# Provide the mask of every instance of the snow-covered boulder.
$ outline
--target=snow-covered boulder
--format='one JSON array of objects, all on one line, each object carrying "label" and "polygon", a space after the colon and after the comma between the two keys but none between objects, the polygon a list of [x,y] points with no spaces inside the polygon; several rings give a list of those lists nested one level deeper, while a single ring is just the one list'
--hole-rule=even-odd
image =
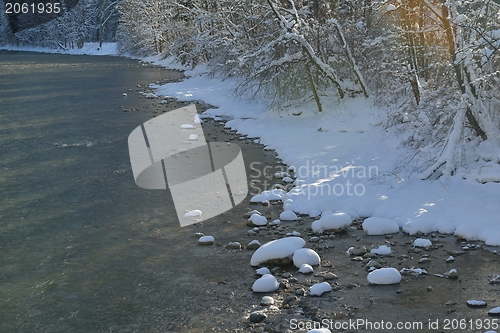
[{"label": "snow-covered boulder", "polygon": [[432,246],[432,242],[430,240],[422,238],[418,238],[413,242],[413,246],[416,247],[428,247]]},{"label": "snow-covered boulder", "polygon": [[313,296],[320,296],[324,293],[326,292],[330,292],[332,289],[331,285],[327,282],[321,282],[323,283],[318,283],[311,286],[309,290],[309,294]]},{"label": "snow-covered boulder", "polygon": [[306,248],[303,248],[296,250],[293,255],[293,262],[296,267],[300,269],[303,264],[307,264],[312,266],[319,265],[321,260],[320,257],[314,250]]},{"label": "snow-covered boulder", "polygon": [[396,221],[390,219],[378,217],[371,217],[364,220],[362,226],[364,231],[369,235],[381,235],[395,233],[399,232],[399,226]]},{"label": "snow-covered boulder", "polygon": [[344,213],[348,214],[351,218],[352,220],[356,220],[360,218],[359,214],[357,212],[350,210],[337,210],[339,211],[335,211],[335,213]]},{"label": "snow-covered boulder", "polygon": [[494,308],[490,310],[489,309],[488,315],[493,316],[500,316],[500,307],[496,307]]},{"label": "snow-covered boulder", "polygon": [[270,260],[287,258],[293,256],[294,252],[299,249],[305,246],[306,243],[305,240],[299,237],[287,237],[268,242],[264,244],[256,250],[253,254],[251,258],[251,266],[257,266],[260,264]]},{"label": "snow-covered boulder", "polygon": [[391,254],[391,249],[389,246],[385,245],[382,245],[377,248],[375,248],[371,249],[370,253],[371,253],[379,255],[387,255]]},{"label": "snow-covered boulder", "polygon": [[252,222],[253,225],[259,226],[263,226],[267,224],[267,218],[261,215],[255,213],[251,215],[251,216],[248,220]]},{"label": "snow-covered boulder", "polygon": [[393,268],[381,268],[373,271],[368,274],[367,278],[370,284],[374,284],[381,285],[396,284],[401,281],[401,274],[397,269]]},{"label": "snow-covered boulder", "polygon": [[270,270],[266,267],[261,267],[263,268],[256,269],[256,274],[260,275],[271,274]]},{"label": "snow-covered boulder", "polygon": [[214,242],[214,237],[212,236],[203,236],[198,239],[198,244],[201,245],[212,245]]},{"label": "snow-covered boulder", "polygon": [[308,264],[304,264],[300,267],[299,272],[305,274],[309,274],[313,272],[314,270],[312,266]]},{"label": "snow-covered boulder", "polygon": [[326,230],[336,230],[344,228],[352,224],[352,219],[350,215],[346,213],[342,212],[336,213],[327,213],[326,215],[324,212],[319,220],[313,222],[311,226],[313,231],[320,233]]},{"label": "snow-covered boulder", "polygon": [[253,285],[252,286],[252,290],[255,292],[273,292],[279,289],[279,284],[275,277],[270,274],[264,274],[262,277],[255,281]]},{"label": "snow-covered boulder", "polygon": [[297,215],[294,212],[290,210],[283,211],[280,215],[279,219],[283,221],[293,221],[297,219]]}]

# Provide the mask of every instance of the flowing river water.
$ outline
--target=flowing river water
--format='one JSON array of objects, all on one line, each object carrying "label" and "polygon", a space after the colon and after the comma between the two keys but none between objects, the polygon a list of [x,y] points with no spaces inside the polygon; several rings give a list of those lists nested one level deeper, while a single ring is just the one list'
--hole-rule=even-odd
[{"label": "flowing river water", "polygon": [[[218,295],[217,290],[239,279],[238,268],[224,260],[216,260],[220,247],[199,248],[193,235],[202,228],[199,224],[181,229],[168,191],[143,190],[135,185],[128,155],[127,138],[132,130],[155,115],[154,106],[137,93],[152,83],[180,79],[183,73],[140,65],[137,61],[114,57],[73,56],[0,51],[0,332],[167,332],[208,329],[217,323],[205,317],[215,316],[217,310],[211,309]],[[226,241],[235,227],[228,216],[222,216],[215,222],[207,222],[205,230],[224,236],[217,241]],[[275,155],[247,144],[246,154],[254,154],[260,160],[273,160]],[[247,276],[254,270],[241,264]]]},{"label": "flowing river water", "polygon": [[[283,236],[289,231],[298,230],[324,260],[317,271],[335,272],[334,291],[322,297],[303,296],[302,290],[323,279],[322,275],[305,276],[297,273],[295,267],[285,267],[274,274],[283,282],[280,290],[271,294],[277,302],[274,308],[260,308],[260,296],[249,289],[255,280],[254,269],[249,264],[251,250],[231,251],[222,246],[236,240],[245,245],[255,237],[247,236],[248,227],[243,216],[250,208],[248,199],[232,210],[203,223],[181,228],[168,191],[142,189],[135,185],[130,164],[127,143],[129,133],[145,121],[184,104],[172,100],[164,104],[140,96],[150,83],[179,80],[183,73],[143,65],[134,60],[112,57],[72,56],[0,51],[0,332],[274,332],[307,332],[307,325],[324,319],[351,320],[422,322],[421,328],[400,332],[486,331],[477,327],[489,319],[485,310],[468,308],[464,301],[474,298],[486,300],[490,306],[500,305],[500,288],[488,282],[495,273],[500,274],[499,256],[481,249],[463,251],[465,245],[448,236],[429,235],[436,245],[434,249],[418,251],[411,246],[411,237],[401,234],[389,237],[364,235],[358,224],[346,234],[323,235],[318,242],[311,242],[310,218],[303,216],[296,222],[287,222],[283,231],[264,227],[257,238],[262,242]],[[345,252],[351,246],[373,246],[386,243],[392,247],[394,255],[376,259],[382,264],[400,268],[423,267],[431,273],[445,273],[453,267],[459,271],[459,280],[413,274],[405,275],[401,284],[393,286],[369,286],[366,281],[365,261],[348,256]],[[208,122],[203,126],[208,138],[237,141],[242,149],[248,172],[250,163],[257,162],[271,174],[284,168],[276,158],[275,153],[227,131],[219,124]],[[197,245],[197,231],[216,236],[216,245],[207,247]],[[250,324],[248,314],[255,309],[267,310],[268,319],[261,323]],[[478,319],[473,328],[452,330],[452,321]],[[271,220],[279,217],[280,205],[257,208]],[[259,172],[250,175],[250,183],[269,181],[266,174]],[[381,330],[346,327],[338,332],[372,332]],[[455,263],[444,263],[449,254],[456,254]],[[429,326],[440,319],[439,329]],[[450,330],[442,326],[448,318]]]}]

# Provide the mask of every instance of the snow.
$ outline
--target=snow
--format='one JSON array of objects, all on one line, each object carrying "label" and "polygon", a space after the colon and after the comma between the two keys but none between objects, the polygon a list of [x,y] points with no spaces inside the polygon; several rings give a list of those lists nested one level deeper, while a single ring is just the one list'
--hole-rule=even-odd
[{"label": "snow", "polygon": [[297,215],[291,210],[287,210],[283,212],[280,215],[279,219],[283,221],[293,221],[297,219]]},{"label": "snow", "polygon": [[299,249],[305,246],[305,242],[302,238],[298,237],[287,237],[268,242],[264,244],[256,250],[253,254],[251,258],[251,266],[257,266],[262,263],[274,259],[279,259],[293,256],[294,252]]},{"label": "snow", "polygon": [[275,277],[270,274],[264,274],[262,277],[255,281],[253,285],[252,286],[252,290],[255,292],[273,292],[279,289],[279,284]]},{"label": "snow", "polygon": [[491,314],[500,315],[500,307],[494,307],[496,308],[491,308],[493,309],[489,310],[488,314]]},{"label": "snow", "polygon": [[391,254],[391,249],[389,246],[385,245],[382,245],[377,248],[371,249],[370,253],[381,255],[387,255]]},{"label": "snow", "polygon": [[317,283],[310,287],[309,292],[310,295],[313,296],[321,296],[323,293],[330,292],[332,289],[331,285],[327,282],[320,282],[322,283]]},{"label": "snow", "polygon": [[307,264],[311,266],[319,265],[321,261],[319,256],[314,250],[306,248],[302,248],[297,250],[296,250],[293,255],[293,261],[294,265],[298,268],[301,268],[303,264]]},{"label": "snow", "polygon": [[271,274],[270,270],[266,267],[261,267],[263,268],[260,268],[256,270],[256,274],[260,275]]},{"label": "snow", "polygon": [[[292,199],[295,213],[316,217],[327,211],[355,212],[361,217],[382,218],[393,220],[399,228],[410,234],[436,232],[460,236],[467,239],[484,241],[493,246],[500,246],[500,231],[498,227],[500,183],[490,182],[500,178],[500,169],[494,164],[475,173],[452,176],[444,176],[437,180],[420,180],[414,170],[394,170],[410,152],[401,143],[401,139],[384,129],[380,115],[387,112],[374,104],[374,100],[363,98],[345,99],[341,102],[324,101],[323,112],[317,112],[313,104],[269,113],[269,102],[264,99],[249,100],[231,95],[238,81],[231,79],[222,80],[202,74],[203,67],[185,73],[189,77],[183,81],[156,86],[158,96],[170,96],[185,101],[201,100],[217,107],[204,112],[203,117],[213,117],[222,116],[228,120],[226,127],[236,130],[238,134],[257,138],[268,149],[273,149],[294,174],[296,187],[287,193],[282,190],[265,191],[250,200],[255,203],[266,201]],[[384,222],[391,231],[396,232],[395,223]],[[320,223],[315,223],[316,231],[324,230]],[[377,233],[382,232],[382,226],[372,226]],[[171,59],[158,63],[173,66]]]},{"label": "snow", "polygon": [[408,272],[417,274],[421,275],[425,274],[426,275],[429,273],[425,270],[420,268],[404,268],[400,270],[400,273]]},{"label": "snow", "polygon": [[255,213],[251,215],[251,216],[248,220],[252,222],[255,225],[259,226],[263,226],[267,224],[267,218],[256,213]]},{"label": "snow", "polygon": [[318,232],[320,233],[326,230],[340,229],[348,226],[352,224],[352,219],[350,215],[346,213],[342,212],[337,212],[339,213],[323,214],[320,219],[312,223],[312,228],[314,232]]},{"label": "snow", "polygon": [[369,218],[365,219],[362,225],[364,231],[366,231],[368,235],[381,235],[395,233],[399,232],[399,225],[394,220],[386,218],[374,217]]},{"label": "snow", "polygon": [[392,11],[393,11],[397,8],[392,4],[388,4],[387,7],[387,12]]},{"label": "snow", "polygon": [[401,280],[401,274],[397,269],[393,268],[381,268],[373,271],[369,273],[367,277],[368,281],[372,284],[382,285],[395,284],[399,283]]},{"label": "snow", "polygon": [[466,22],[468,18],[467,17],[467,16],[463,14],[459,14],[455,19],[455,21],[458,25],[459,24]]},{"label": "snow", "polygon": [[415,247],[427,247],[432,246],[432,242],[430,240],[422,238],[416,238],[418,239],[414,240],[413,245]]},{"label": "snow", "polygon": [[487,303],[485,301],[481,300],[467,300],[467,305],[474,307],[483,307],[487,305]]},{"label": "snow", "polygon": [[199,238],[198,242],[201,243],[205,243],[214,242],[214,240],[215,240],[213,236],[203,236]]},{"label": "snow", "polygon": [[285,194],[286,194],[284,190],[280,189],[275,189],[271,190],[268,190],[264,191],[258,195],[252,197],[250,201],[254,203],[255,203],[274,200],[282,200]]},{"label": "snow", "polygon": [[313,272],[314,270],[312,266],[308,264],[302,264],[300,268],[299,267],[299,272],[304,274],[308,274]]}]

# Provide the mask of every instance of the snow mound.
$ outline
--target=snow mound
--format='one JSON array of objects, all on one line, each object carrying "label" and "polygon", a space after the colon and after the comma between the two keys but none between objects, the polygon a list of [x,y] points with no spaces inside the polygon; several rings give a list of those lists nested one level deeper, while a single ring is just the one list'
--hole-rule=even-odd
[{"label": "snow mound", "polygon": [[250,199],[250,202],[255,203],[263,203],[261,202],[276,200],[274,201],[280,200],[284,197],[286,193],[284,190],[280,189],[274,189],[272,190],[267,190],[255,196]]},{"label": "snow mound", "polygon": [[344,213],[348,214],[351,218],[352,220],[356,220],[360,218],[359,214],[357,212],[350,210],[337,210],[339,211],[335,211],[335,213]]},{"label": "snow mound", "polygon": [[500,234],[490,234],[492,235],[488,236],[485,242],[485,245],[492,246],[500,246]]},{"label": "snow mound", "polygon": [[368,281],[372,284],[382,285],[395,284],[399,283],[401,280],[401,274],[397,269],[393,268],[381,268],[373,271],[369,273],[367,277]]},{"label": "snow mound", "polygon": [[364,231],[366,231],[368,235],[381,235],[395,233],[399,232],[399,226],[396,221],[390,219],[378,217],[370,217],[365,220],[362,225]]},{"label": "snow mound", "polygon": [[420,218],[406,223],[403,227],[402,230],[410,235],[413,235],[419,232],[424,233],[430,233],[434,231],[435,231],[434,227],[432,222],[427,220],[423,218]]},{"label": "snow mound", "polygon": [[263,268],[260,268],[256,270],[256,274],[260,275],[271,274],[270,270],[266,267],[261,267]]},{"label": "snow mound", "polygon": [[500,316],[500,307],[496,307],[494,308],[490,310],[489,309],[488,315],[499,316]]},{"label": "snow mound", "polygon": [[299,270],[300,273],[307,274],[312,273],[314,269],[313,268],[311,265],[307,264],[302,264]]},{"label": "snow mound", "polygon": [[252,286],[252,290],[255,292],[273,292],[279,289],[279,284],[275,277],[270,274],[264,274],[262,277],[255,281],[253,285]]},{"label": "snow mound", "polygon": [[251,266],[257,266],[262,263],[274,259],[279,259],[293,256],[294,252],[299,249],[305,246],[306,242],[302,238],[298,237],[289,237],[285,238],[279,239],[265,243],[254,252],[251,258]]},{"label": "snow mound", "polygon": [[386,255],[391,254],[391,248],[385,245],[382,245],[377,248],[372,249],[370,252],[371,253],[381,255]]},{"label": "snow mound", "polygon": [[486,307],[487,305],[487,303],[485,301],[481,300],[467,300],[466,304],[470,307]]},{"label": "snow mound", "polygon": [[193,129],[196,127],[190,124],[182,124],[181,127],[181,129]]},{"label": "snow mound", "polygon": [[253,224],[258,226],[262,226],[267,224],[267,218],[258,214],[255,213],[251,215],[251,216],[248,220],[252,222]]},{"label": "snow mound", "polygon": [[352,224],[352,219],[350,215],[346,213],[342,212],[336,213],[326,213],[328,214],[323,213],[320,219],[313,222],[311,226],[313,231],[321,233],[326,230],[331,230],[340,229],[348,226]]},{"label": "snow mound", "polygon": [[331,285],[327,282],[323,282],[321,283],[317,283],[310,287],[309,294],[313,296],[320,296],[324,293],[326,292],[330,292],[332,289]]},{"label": "snow mound", "polygon": [[495,164],[493,165],[486,166],[480,168],[479,173],[476,177],[476,180],[481,183],[494,182],[500,182],[500,166],[499,164]]},{"label": "snow mound", "polygon": [[320,261],[320,257],[314,250],[306,248],[302,248],[295,251],[293,257],[293,262],[296,267],[300,269],[303,264],[307,264],[311,266],[319,265],[321,260]]},{"label": "snow mound", "polygon": [[283,212],[280,215],[279,219],[283,221],[293,221],[297,219],[297,215],[291,210],[287,210]]},{"label": "snow mound", "polygon": [[432,246],[432,242],[430,240],[422,238],[418,238],[413,242],[413,246],[416,247],[427,247]]}]

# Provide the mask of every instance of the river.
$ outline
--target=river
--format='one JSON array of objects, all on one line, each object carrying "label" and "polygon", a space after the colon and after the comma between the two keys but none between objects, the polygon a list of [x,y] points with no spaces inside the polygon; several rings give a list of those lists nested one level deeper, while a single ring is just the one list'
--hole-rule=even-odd
[{"label": "river", "polygon": [[[128,156],[127,137],[132,130],[155,115],[153,103],[137,94],[149,83],[180,79],[182,73],[142,65],[135,60],[113,57],[74,56],[0,51],[0,332],[146,332],[203,331],[218,323],[206,319],[229,309],[213,309],[216,299],[233,297],[231,283],[242,280],[233,264],[234,258],[220,258],[223,247],[199,247],[193,235],[199,231],[217,233],[221,242],[231,241],[236,229],[230,214],[219,218],[220,224],[207,222],[181,229],[168,191],[143,190],[135,185]],[[241,265],[249,278],[253,271],[248,265]],[[248,260],[248,253],[234,254]],[[254,147],[255,153],[262,155],[262,150]],[[274,159],[274,153],[269,151],[268,156]]]}]

